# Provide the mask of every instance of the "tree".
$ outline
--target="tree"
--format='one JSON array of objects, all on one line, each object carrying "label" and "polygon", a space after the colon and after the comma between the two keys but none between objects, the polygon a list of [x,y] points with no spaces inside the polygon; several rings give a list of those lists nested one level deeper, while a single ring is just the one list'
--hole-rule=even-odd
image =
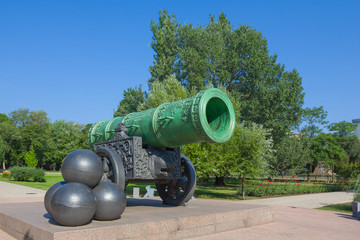
[{"label": "tree", "polygon": [[318,163],[320,163],[324,164],[327,169],[332,171],[332,180],[333,182],[333,178],[335,166],[336,161],[340,160],[346,157],[346,153],[345,151],[337,141],[335,137],[330,134],[320,133],[314,140],[311,147],[311,156],[313,160],[314,158],[314,166],[315,168]]},{"label": "tree", "polygon": [[277,55],[269,55],[266,40],[261,33],[247,25],[241,25],[237,28],[233,27],[225,14],[221,13],[216,22],[215,16],[210,16],[209,23],[204,26],[195,27],[190,24],[178,24],[174,15],[169,15],[167,11],[161,11],[158,21],[151,21],[151,28],[153,35],[152,47],[155,52],[153,65],[149,69],[151,74],[150,83],[156,80],[164,81],[170,74],[174,74],[179,81],[188,89],[194,89],[199,90],[211,85],[215,87],[224,87],[241,104],[239,116],[241,121],[252,121],[272,130],[272,135],[275,142],[279,142],[281,138],[289,132],[291,128],[299,123],[304,94],[301,84],[301,78],[296,70],[285,71],[285,66],[277,63]]},{"label": "tree", "polygon": [[152,38],[151,47],[155,50],[156,54],[154,57],[154,66],[150,66],[149,70],[151,74],[151,79],[148,81],[151,83],[156,80],[163,81],[172,74],[175,67],[176,62],[177,58],[177,30],[179,26],[176,20],[175,15],[169,15],[166,10],[159,12],[159,24],[152,20],[150,25],[152,31],[154,35]]},{"label": "tree", "polygon": [[46,112],[42,110],[36,111],[30,111],[29,109],[23,108],[19,108],[19,109],[14,111],[10,113],[10,117],[11,119],[14,123],[16,127],[24,127],[28,125],[44,125],[49,124],[49,120]]},{"label": "tree", "polygon": [[25,157],[25,162],[29,167],[34,168],[37,166],[38,162],[37,158],[36,160],[36,155],[34,150],[33,147],[34,146],[31,146],[29,151],[25,154],[24,159]]},{"label": "tree", "polygon": [[188,93],[186,89],[181,85],[179,81],[177,81],[174,75],[171,75],[163,81],[156,80],[150,84],[150,91],[146,99],[138,108],[139,112],[140,111],[156,107],[165,102],[172,102],[184,99],[188,97]]},{"label": "tree", "polygon": [[50,121],[47,116],[46,112],[42,110],[38,111],[31,111],[25,108],[21,108],[14,111],[9,114],[11,119],[16,127],[19,131],[21,138],[20,147],[17,151],[17,156],[11,160],[17,165],[24,165],[24,159],[25,153],[29,151],[31,146],[33,146],[40,166],[44,165],[43,164],[45,154],[48,150],[48,146],[50,133]]},{"label": "tree", "polygon": [[229,141],[227,151],[229,155],[230,153],[229,159],[232,159],[232,165],[229,171],[230,175],[240,178],[242,181],[242,199],[245,199],[245,177],[253,177],[257,176],[262,175],[267,171],[267,165],[268,159],[273,156],[272,140],[269,136],[269,131],[265,129],[260,125],[253,123],[249,123],[246,125],[238,125],[237,129],[235,130],[234,135]]},{"label": "tree", "polygon": [[313,157],[317,155],[316,151],[318,142],[314,140],[317,136],[323,132],[323,129],[328,122],[326,119],[327,117],[327,111],[324,110],[323,106],[319,106],[321,107],[306,108],[302,110],[301,117],[301,123],[298,128],[301,136],[304,140],[308,147],[310,152],[309,156],[306,160],[307,176],[307,181],[310,181],[310,175],[315,169],[318,164],[319,159]]},{"label": "tree", "polygon": [[81,140],[80,138],[81,148],[83,149],[87,149],[91,150],[93,148],[89,145],[88,140],[88,134],[89,130],[93,124],[89,123],[90,124],[87,124],[82,128],[81,133]]},{"label": "tree", "polygon": [[[248,123],[246,124],[237,124],[234,134],[228,142],[220,144],[213,144],[205,143],[185,145],[182,148],[183,153],[189,157],[194,163],[195,168],[199,176],[207,178],[211,176],[223,177],[226,176],[233,176],[242,179],[242,183],[244,183],[245,177],[254,177],[264,172],[267,166],[266,160],[272,155],[272,140],[268,138],[269,131],[254,123]],[[245,198],[245,187],[243,184],[243,198]]]},{"label": "tree", "polygon": [[139,105],[143,103],[145,99],[145,95],[140,85],[139,87],[132,88],[132,87],[123,92],[123,99],[121,100],[117,109],[114,113],[114,117],[124,116],[132,112],[137,112],[137,109]]},{"label": "tree", "polygon": [[327,120],[326,122],[327,115],[327,111],[324,110],[323,106],[319,106],[321,107],[306,108],[302,110],[301,121],[302,119],[301,126],[301,130],[300,128],[301,133],[305,134],[310,137],[314,137],[321,133],[323,129],[328,122]]},{"label": "tree", "polygon": [[334,136],[337,137],[348,136],[350,137],[355,135],[355,131],[357,127],[357,125],[349,122],[344,121],[340,121],[342,122],[334,123],[330,124],[328,127],[329,130],[332,131]]},{"label": "tree", "polygon": [[6,169],[5,161],[5,157],[6,153],[10,151],[11,149],[8,143],[7,144],[7,139],[5,140],[5,136],[4,130],[5,132],[8,128],[11,123],[12,125],[12,122],[10,118],[5,114],[0,113],[0,159],[2,162],[2,168],[5,169]]},{"label": "tree", "polygon": [[348,161],[351,163],[360,162],[360,142],[356,135],[355,136],[355,132],[357,125],[349,122],[343,121],[342,121],[338,123],[333,123],[328,126],[328,128],[332,133],[332,135],[336,138],[338,143],[339,143],[346,152],[348,156]]},{"label": "tree", "polygon": [[22,149],[21,148],[21,137],[19,129],[17,129],[14,125],[12,121],[2,121],[4,122],[0,122],[0,158],[2,162],[2,166],[5,170],[6,166],[17,165],[19,159],[22,155],[21,154]]},{"label": "tree", "polygon": [[0,158],[2,162],[2,168],[5,169],[6,169],[5,162],[5,155],[10,149],[9,145],[8,145],[4,139],[0,136]]},{"label": "tree", "polygon": [[13,124],[12,120],[6,115],[6,114],[0,113],[0,123],[9,123]]},{"label": "tree", "polygon": [[305,138],[299,135],[289,135],[284,137],[278,145],[276,145],[275,150],[274,158],[270,158],[269,167],[275,175],[280,174],[285,175],[291,174],[292,175],[300,173],[306,169],[305,167],[310,154],[308,145]]},{"label": "tree", "polygon": [[335,162],[335,167],[334,171],[336,172],[337,176],[342,178],[346,180],[352,177],[356,177],[360,171],[359,163],[360,165],[360,142],[356,135],[355,136],[356,125],[346,121],[342,121],[337,123],[333,123],[328,126],[328,128],[332,133],[332,134],[336,139],[337,143],[343,148],[347,156],[344,158],[340,159]]},{"label": "tree", "polygon": [[52,166],[56,165],[59,168],[64,158],[71,152],[82,147],[84,143],[84,138],[82,130],[83,130],[83,125],[70,121],[56,120],[50,127],[51,132],[50,137],[49,144],[49,149],[46,153],[45,159],[44,163],[48,166]]}]

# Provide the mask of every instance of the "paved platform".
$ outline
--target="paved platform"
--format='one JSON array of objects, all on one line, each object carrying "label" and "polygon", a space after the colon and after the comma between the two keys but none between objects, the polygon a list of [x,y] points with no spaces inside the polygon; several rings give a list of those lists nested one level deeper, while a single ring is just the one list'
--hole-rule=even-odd
[{"label": "paved platform", "polygon": [[[191,239],[196,240],[202,239],[211,240],[239,239],[254,240],[314,240],[330,240],[359,239],[360,233],[360,221],[348,214],[311,209],[312,208],[335,203],[348,202],[352,201],[353,192],[333,192],[331,193],[325,193],[301,195],[272,198],[244,201],[237,201],[238,204],[250,204],[273,205],[273,209],[275,213],[275,218],[274,222],[241,229],[199,236]],[[25,193],[33,193],[37,189],[28,188],[13,184],[6,184],[0,181],[0,187],[2,195],[0,195],[0,205],[11,203],[41,203],[43,199],[40,195],[46,193],[39,190],[39,195]],[[0,240],[15,240],[14,237],[1,230],[0,226]],[[18,212],[22,212],[22,204],[17,205]],[[129,215],[128,208],[123,215],[123,219]],[[143,221],[143,218],[133,219],[133,221]],[[28,238],[20,238],[25,239],[37,240],[36,238],[32,239],[27,235]],[[0,222],[4,220],[0,215]],[[226,201],[228,204],[234,201]],[[196,203],[197,200],[189,203]],[[139,206],[140,208],[147,206]],[[104,237],[108,237],[105,233]],[[157,215],[160,212],[156,211]],[[149,231],[144,229],[143,231]]]},{"label": "paved platform", "polygon": [[352,202],[354,194],[353,191],[340,191],[338,192],[318,193],[289,196],[281,197],[276,197],[260,199],[252,200],[248,201],[248,203],[257,203],[269,205],[278,205],[296,207],[307,208],[311,209],[341,203]]},{"label": "paved platform", "polygon": [[14,198],[19,199],[44,197],[46,192],[46,191],[39,189],[37,189],[20,185],[0,181],[0,190],[1,188],[0,195],[0,200],[5,199],[10,199]]},{"label": "paved platform", "polygon": [[67,239],[105,239],[109,240],[114,239],[183,239],[198,236],[204,236],[210,234],[258,225],[274,221],[274,212],[272,207],[235,201],[199,200],[195,200],[190,202],[187,207],[180,206],[178,207],[163,205],[159,198],[145,199],[137,199],[129,198],[127,201],[127,208],[120,219],[113,221],[93,221],[88,225],[76,227],[68,227],[60,226],[46,213],[41,197],[34,202],[30,202],[4,203],[0,204],[0,229],[1,229],[17,239],[26,239],[47,240],[54,239],[58,240]]},{"label": "paved platform", "polygon": [[360,221],[348,214],[321,210],[282,206],[276,205],[278,206],[274,206],[275,214],[275,221],[272,223],[256,226],[249,228],[236,230],[199,237],[194,238],[190,238],[190,240],[200,240],[204,239],[209,240],[351,240],[360,239]]}]

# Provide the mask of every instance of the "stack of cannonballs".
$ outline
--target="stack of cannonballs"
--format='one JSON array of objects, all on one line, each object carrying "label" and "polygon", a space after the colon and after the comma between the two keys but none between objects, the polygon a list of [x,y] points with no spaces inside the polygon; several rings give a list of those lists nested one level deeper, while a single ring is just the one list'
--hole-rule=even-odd
[{"label": "stack of cannonballs", "polygon": [[126,199],[124,191],[116,184],[109,182],[100,182],[103,174],[103,164],[99,157],[92,151],[84,149],[80,149],[72,152],[64,159],[61,170],[64,181],[56,183],[46,192],[44,202],[47,212],[60,224],[66,226],[77,226],[89,223],[93,218],[99,220],[114,220],[119,218],[124,211],[126,206]]}]

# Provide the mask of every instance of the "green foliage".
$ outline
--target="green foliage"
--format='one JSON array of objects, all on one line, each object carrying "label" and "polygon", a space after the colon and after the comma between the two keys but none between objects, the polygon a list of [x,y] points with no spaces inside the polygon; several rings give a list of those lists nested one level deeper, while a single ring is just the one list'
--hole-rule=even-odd
[{"label": "green foliage", "polygon": [[360,202],[360,174],[357,178],[357,180],[354,186],[354,201]]},{"label": "green foliage", "polygon": [[0,122],[0,159],[2,160],[3,164],[3,168],[5,168],[5,165],[9,165],[13,164],[14,160],[19,159],[19,155],[21,155],[22,146],[21,145],[21,139],[20,130],[13,125],[12,122],[8,122],[4,121],[6,122]]},{"label": "green foliage", "polygon": [[26,165],[32,168],[35,168],[37,166],[38,162],[37,158],[36,160],[36,156],[35,152],[33,148],[33,146],[31,146],[29,151],[25,154],[25,157],[24,155]]},{"label": "green foliage", "polygon": [[314,137],[322,132],[322,128],[329,122],[327,120],[326,122],[327,115],[327,111],[324,110],[322,105],[321,107],[306,108],[302,110],[302,114],[301,116],[302,120],[301,129],[300,128],[301,133],[305,134],[310,137]]},{"label": "green foliage", "polygon": [[8,180],[11,176],[11,172],[7,171],[3,171],[2,176],[2,178],[7,178]]},{"label": "green foliage", "polygon": [[306,138],[298,135],[287,135],[282,139],[280,143],[275,146],[275,152],[274,157],[269,159],[269,167],[273,174],[276,175],[280,174],[285,175],[292,175],[297,174],[305,170],[306,163],[310,156],[309,146]]},{"label": "green foliage", "polygon": [[[251,196],[262,197],[266,196],[287,195],[300,194],[313,193],[328,192],[348,190],[351,189],[351,185],[345,184],[327,184],[311,183],[309,184],[299,183],[295,180],[294,183],[288,182],[290,183],[284,182],[261,182],[248,186],[246,191],[247,195]],[[240,189],[237,193],[240,194]]]},{"label": "green foliage", "polygon": [[332,134],[326,134],[322,133],[319,135],[313,140],[311,148],[311,154],[310,152],[311,158],[315,160],[314,161],[318,163],[319,162],[323,163],[328,169],[334,171],[334,168],[335,162],[346,157],[346,153],[339,143],[337,142],[336,138],[331,135]]},{"label": "green foliage", "polygon": [[151,74],[150,83],[156,80],[163,81],[172,74],[189,90],[193,89],[200,90],[208,86],[223,87],[242,105],[236,109],[240,121],[251,121],[270,129],[275,143],[279,142],[282,137],[294,126],[298,124],[304,95],[300,76],[296,70],[285,71],[285,66],[277,63],[277,55],[270,56],[267,46],[267,41],[259,32],[247,25],[241,25],[237,28],[233,27],[223,12],[216,21],[214,16],[210,16],[209,23],[204,26],[194,26],[190,24],[179,24],[174,15],[170,15],[166,10],[160,12],[158,21],[151,21],[151,30],[153,34],[153,40],[151,46],[155,52],[153,65],[149,69]]},{"label": "green foliage", "polygon": [[356,178],[357,175],[360,174],[360,164],[357,162],[349,162],[349,160],[347,156],[346,158],[340,159],[335,162],[334,171],[335,169],[336,177],[340,180],[344,181],[348,181],[352,178]]},{"label": "green foliage", "polygon": [[155,62],[154,66],[150,66],[149,69],[151,76],[150,83],[156,80],[164,81],[164,80],[173,73],[173,69],[175,66],[177,58],[177,48],[178,50],[177,41],[177,30],[179,26],[176,20],[175,15],[169,15],[165,9],[164,11],[159,11],[159,23],[157,23],[153,20],[151,21],[150,28],[154,35],[152,38],[151,46],[156,52],[154,63]]},{"label": "green foliage", "polygon": [[146,99],[138,108],[139,112],[140,111],[156,107],[165,102],[172,102],[184,99],[188,97],[188,92],[180,83],[175,77],[174,75],[171,75],[163,81],[156,80],[150,84],[150,91]]},{"label": "green foliage", "polygon": [[144,102],[145,98],[145,94],[141,88],[141,84],[139,87],[132,88],[132,87],[123,92],[123,99],[121,100],[117,109],[114,113],[114,117],[123,116],[124,116],[132,112],[137,112],[137,110],[138,106]]},{"label": "green foliage", "polygon": [[31,177],[33,182],[44,182],[46,181],[45,176],[45,172],[41,169],[36,168],[36,169],[31,170]]},{"label": "green foliage", "polygon": [[93,148],[89,145],[88,140],[88,134],[89,130],[93,124],[89,123],[90,124],[87,124],[82,128],[81,133],[80,139],[79,141],[81,145],[80,149],[87,149],[91,150]]},{"label": "green foliage", "polygon": [[44,164],[44,157],[46,152],[48,148],[50,129],[51,124],[47,116],[46,112],[42,110],[38,111],[31,111],[28,109],[21,108],[14,111],[9,114],[20,136],[18,145],[13,147],[10,158],[11,158],[11,165],[25,165],[24,157],[28,149],[33,146],[35,150],[36,156],[39,162],[38,165],[41,166]]},{"label": "green foliage", "polygon": [[20,108],[20,109],[14,111],[10,113],[11,120],[12,120],[17,127],[24,127],[28,125],[45,125],[49,123],[49,120],[46,112],[42,110],[38,111],[31,111],[28,109],[24,108]]},{"label": "green foliage", "polygon": [[269,132],[257,124],[251,123],[246,124],[237,124],[235,130],[234,134],[228,142],[220,144],[213,144],[205,143],[186,145],[182,147],[182,152],[193,161],[197,174],[201,178],[207,178],[213,176],[221,177],[229,175],[241,178],[247,176],[255,176],[260,174],[266,170],[266,162],[267,158],[271,157],[272,149],[272,141],[267,138]]},{"label": "green foliage", "polygon": [[48,145],[49,149],[45,156],[47,165],[60,165],[65,157],[71,152],[77,149],[81,148],[85,140],[84,134],[82,131],[83,125],[70,121],[58,120],[53,123],[50,127],[50,137],[49,135],[50,140]]},{"label": "green foliage", "polygon": [[[62,120],[51,123],[47,117],[46,111],[33,111],[21,109],[14,111],[9,114],[10,117],[0,115],[0,161],[2,161],[4,169],[11,166],[24,166],[27,158],[36,156],[38,166],[46,167],[55,166],[59,167],[64,157],[73,150],[81,148],[90,148],[87,144],[87,132],[91,125],[90,123],[84,127],[80,124],[72,122],[67,122]],[[33,154],[31,147],[35,150]]]},{"label": "green foliage", "polygon": [[348,159],[350,163],[360,162],[360,142],[357,136],[338,136],[340,137],[336,137],[337,141],[342,147],[346,152],[346,155],[347,153],[349,159]]},{"label": "green foliage", "polygon": [[16,181],[24,181],[29,182],[27,181],[34,182],[44,182],[45,180],[45,172],[41,169],[34,168],[28,167],[13,167],[8,170],[11,172],[11,178],[15,180]]},{"label": "green foliage", "polygon": [[355,132],[357,125],[349,122],[343,121],[342,121],[338,123],[333,123],[328,126],[328,129],[333,132],[335,132],[332,134],[336,137],[341,137],[346,136],[350,137],[355,135]]},{"label": "green foliage", "polygon": [[13,124],[12,120],[6,115],[6,114],[0,113],[0,123],[8,123]]}]

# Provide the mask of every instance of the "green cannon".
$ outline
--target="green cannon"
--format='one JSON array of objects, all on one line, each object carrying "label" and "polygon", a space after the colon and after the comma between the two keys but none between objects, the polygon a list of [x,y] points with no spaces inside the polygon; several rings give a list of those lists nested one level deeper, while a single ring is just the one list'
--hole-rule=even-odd
[{"label": "green cannon", "polygon": [[155,108],[140,112],[131,113],[123,117],[117,117],[110,120],[106,120],[95,123],[88,131],[88,141],[94,147],[94,151],[101,157],[104,167],[104,173],[102,181],[110,181],[114,182],[123,188],[130,182],[155,182],[158,193],[165,204],[176,205],[183,204],[190,200],[195,190],[196,180],[195,170],[190,160],[180,153],[180,145],[202,142],[215,143],[223,143],[230,139],[233,133],[235,125],[235,115],[231,102],[224,92],[214,87],[200,92],[193,97],[170,103],[164,103]]}]

